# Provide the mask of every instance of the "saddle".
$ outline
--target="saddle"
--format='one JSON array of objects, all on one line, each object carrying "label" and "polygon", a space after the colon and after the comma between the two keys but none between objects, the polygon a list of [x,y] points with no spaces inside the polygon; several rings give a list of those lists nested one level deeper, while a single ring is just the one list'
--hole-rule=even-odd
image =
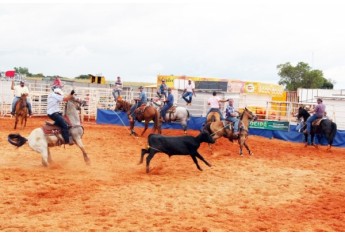
[{"label": "saddle", "polygon": [[146,109],[148,106],[146,104],[142,104],[140,107],[136,108],[136,110],[134,112],[136,119],[140,122],[142,121],[144,117],[144,113]]},{"label": "saddle", "polygon": [[[55,125],[55,122],[47,121],[46,121],[44,125],[41,127],[45,135],[53,135],[57,137],[58,139],[58,145],[62,145],[64,142],[64,140],[61,135],[61,129],[60,127]],[[68,118],[67,120],[67,117],[63,117],[65,118],[67,122],[69,127],[71,127],[71,124]]]},{"label": "saddle", "polygon": [[172,107],[168,109],[167,113],[172,114],[170,113],[175,113],[176,109],[177,106],[173,105]]},{"label": "saddle", "polygon": [[312,126],[319,126],[323,119],[324,120],[328,118],[324,117],[321,117],[323,118],[319,118],[312,122]]},{"label": "saddle", "polygon": [[169,122],[173,120],[174,116],[173,115],[176,111],[176,107],[178,106],[173,105],[172,107],[167,110],[167,113],[169,117],[168,120]]}]

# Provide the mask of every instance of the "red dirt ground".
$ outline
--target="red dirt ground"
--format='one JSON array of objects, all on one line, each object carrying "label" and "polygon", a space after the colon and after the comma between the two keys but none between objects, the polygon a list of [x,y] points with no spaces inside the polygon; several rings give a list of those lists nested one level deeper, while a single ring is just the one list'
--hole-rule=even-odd
[{"label": "red dirt ground", "polygon": [[[13,131],[14,119],[0,118],[0,177],[1,181],[0,202],[0,231],[133,231],[137,232],[150,231],[178,232],[183,231],[315,231],[345,231],[345,148],[334,148],[329,153],[324,146],[318,149],[312,147],[304,148],[302,144],[267,139],[259,136],[250,136],[248,142],[255,155],[249,157],[246,151],[243,158],[238,155],[239,145],[222,138],[218,140],[211,152],[207,144],[203,143],[199,149],[201,154],[212,164],[211,168],[199,161],[204,171],[198,171],[191,158],[187,156],[174,156],[170,158],[164,154],[158,154],[152,159],[150,175],[145,173],[145,164],[138,165],[141,148],[146,146],[146,138],[133,138],[126,127],[110,125],[98,125],[93,122],[84,122],[85,132],[83,141],[91,161],[91,166],[85,165],[81,152],[76,145],[50,148],[54,164],[48,168],[42,167],[40,155],[29,148],[27,144],[17,149],[7,142],[7,134],[18,132],[27,137],[34,128],[41,126],[46,118],[32,118],[28,120],[28,126],[23,130]],[[181,135],[183,130],[162,130],[165,135]],[[197,131],[189,131],[190,135],[197,136]]]}]

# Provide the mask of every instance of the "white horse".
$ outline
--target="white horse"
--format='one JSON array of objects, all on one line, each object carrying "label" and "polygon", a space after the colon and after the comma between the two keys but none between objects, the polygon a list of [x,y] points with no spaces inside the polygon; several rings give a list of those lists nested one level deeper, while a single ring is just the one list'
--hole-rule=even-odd
[{"label": "white horse", "polygon": [[[42,162],[43,166],[47,166],[52,163],[51,155],[48,147],[58,146],[62,146],[61,141],[63,139],[60,128],[54,125],[47,125],[47,124],[42,127],[34,129],[30,134],[27,139],[19,134],[8,134],[8,141],[12,144],[18,147],[22,146],[28,141],[29,146],[36,151],[42,155]],[[78,110],[83,103],[79,101],[75,100],[71,100],[66,103],[65,114],[71,125],[69,132],[74,141],[79,147],[83,153],[84,161],[88,164],[90,163],[90,159],[88,157],[83,145],[82,141],[82,137],[84,130],[81,124]]]},{"label": "white horse", "polygon": [[[169,122],[171,121],[175,121],[180,123],[181,124],[185,134],[187,133],[187,123],[190,116],[189,112],[185,107],[177,106],[175,106],[175,105],[166,112],[165,121]],[[152,101],[152,103],[157,109],[161,109],[163,106],[163,102],[160,100],[155,100],[157,101]]]}]

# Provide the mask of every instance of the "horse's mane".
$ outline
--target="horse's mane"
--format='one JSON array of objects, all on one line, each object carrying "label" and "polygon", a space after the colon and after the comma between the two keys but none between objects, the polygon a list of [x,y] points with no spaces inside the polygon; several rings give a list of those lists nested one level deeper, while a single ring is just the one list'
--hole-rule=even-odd
[{"label": "horse's mane", "polygon": [[116,101],[120,104],[121,104],[122,110],[127,111],[131,108],[131,106],[130,102],[128,102],[125,100],[120,100]]},{"label": "horse's mane", "polygon": [[302,117],[306,120],[310,115],[308,111],[302,107],[299,107],[298,112],[297,118],[300,119]]}]

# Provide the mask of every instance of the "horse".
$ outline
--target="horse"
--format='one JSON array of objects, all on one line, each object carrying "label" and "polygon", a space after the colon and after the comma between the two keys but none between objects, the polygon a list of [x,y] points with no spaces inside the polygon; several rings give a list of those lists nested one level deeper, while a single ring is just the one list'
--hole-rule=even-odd
[{"label": "horse", "polygon": [[[35,151],[41,154],[42,158],[42,165],[46,167],[53,162],[51,156],[49,148],[56,146],[61,146],[61,140],[63,140],[60,127],[58,127],[52,124],[48,123],[39,128],[35,128],[30,134],[27,139],[19,134],[8,134],[8,141],[13,145],[19,147],[23,145],[28,141],[29,146]],[[65,106],[65,112],[66,120],[70,123],[69,132],[73,140],[81,150],[83,154],[84,160],[86,164],[90,164],[90,160],[86,152],[82,141],[82,137],[84,133],[84,129],[81,123],[79,114],[78,109],[85,103],[74,99],[68,101]]]},{"label": "horse", "polygon": [[[176,106],[174,105],[168,110],[165,117],[165,121],[169,122],[173,121],[176,122],[180,122],[181,125],[185,135],[186,133],[187,135],[187,123],[190,116],[190,114],[187,108],[180,106]],[[163,105],[163,104],[160,99],[157,101],[153,101],[152,103],[156,108],[157,109],[161,109]]]},{"label": "horse", "polygon": [[254,153],[249,149],[249,147],[246,141],[248,137],[249,127],[249,125],[250,121],[258,119],[257,118],[255,114],[254,114],[249,110],[245,107],[243,111],[240,116],[239,132],[238,136],[234,136],[233,131],[233,125],[231,122],[225,121],[221,121],[211,122],[205,125],[204,130],[208,130],[209,134],[210,132],[215,140],[219,138],[224,137],[228,138],[230,141],[237,140],[240,146],[240,150],[239,153],[242,157],[243,156],[243,152],[242,151],[244,145],[247,150],[248,150],[250,156]]},{"label": "horse", "polygon": [[218,112],[212,111],[214,112],[209,112],[208,116],[207,114],[206,123],[208,123],[222,120],[220,118],[220,114]]},{"label": "horse", "polygon": [[116,101],[115,111],[121,110],[127,113],[130,125],[130,129],[131,135],[133,135],[137,136],[137,134],[134,130],[134,125],[136,120],[140,122],[145,119],[145,125],[144,129],[141,134],[142,137],[148,127],[148,123],[152,120],[154,121],[154,125],[152,131],[153,134],[157,130],[160,135],[161,133],[161,129],[160,120],[159,122],[160,115],[158,111],[152,106],[141,105],[143,106],[137,108],[134,112],[135,116],[135,120],[134,118],[133,120],[130,113],[131,104],[125,100],[119,99]]},{"label": "horse", "polygon": [[26,126],[28,110],[27,105],[27,95],[29,94],[22,94],[18,101],[16,102],[15,107],[15,122],[14,129],[18,128],[17,127],[18,121],[20,125],[21,123],[21,127],[23,130]]},{"label": "horse", "polygon": [[[336,136],[337,127],[336,123],[335,123],[329,119],[325,118],[321,118],[316,120],[312,123],[312,125],[310,133],[311,138],[309,143],[317,148],[319,146],[314,144],[315,134],[318,140],[318,143],[321,143],[321,137],[324,136],[327,140],[328,145],[327,150],[330,150],[334,140],[335,134]],[[304,123],[302,126],[301,131],[304,131],[306,128],[306,121],[309,117],[310,115],[308,111],[304,108],[303,107],[299,107],[297,117],[297,119],[301,119],[303,116]],[[308,134],[304,132],[304,140],[305,146],[308,146]]]}]

